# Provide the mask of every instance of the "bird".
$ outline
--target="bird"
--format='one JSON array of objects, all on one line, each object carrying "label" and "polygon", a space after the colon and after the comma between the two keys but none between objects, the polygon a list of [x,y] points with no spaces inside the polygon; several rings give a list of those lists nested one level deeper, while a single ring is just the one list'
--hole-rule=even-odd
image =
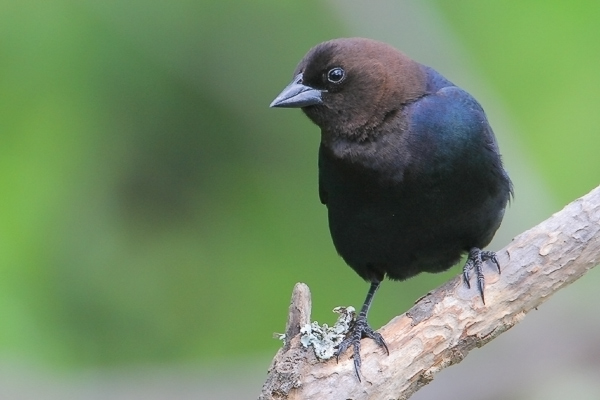
[{"label": "bird", "polygon": [[467,255],[462,276],[469,289],[472,272],[476,276],[478,292],[485,305],[483,263],[491,260],[500,274],[500,266],[494,252],[482,250],[489,244],[500,225],[513,192],[513,186],[503,164],[496,139],[482,107],[469,93],[455,85],[432,68],[415,61],[389,44],[367,38],[341,38],[323,42],[310,49],[295,68],[292,81],[271,103],[269,107],[298,108],[321,129],[318,156],[318,191],[320,202],[327,207],[329,229],[335,249],[345,262],[370,285],[365,301],[345,339],[339,344],[336,358],[352,346],[355,373],[360,382],[360,344],[362,338],[370,338],[389,355],[389,349],[382,335],[371,328],[366,318],[374,296],[384,278],[403,281],[422,272],[436,273],[447,270]]}]

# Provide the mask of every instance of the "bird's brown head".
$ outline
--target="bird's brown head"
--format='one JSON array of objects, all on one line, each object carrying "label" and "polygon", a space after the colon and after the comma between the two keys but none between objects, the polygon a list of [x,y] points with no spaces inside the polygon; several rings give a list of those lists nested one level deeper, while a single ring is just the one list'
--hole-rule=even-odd
[{"label": "bird's brown head", "polygon": [[294,73],[294,79],[271,104],[271,107],[288,107],[301,108],[312,121],[322,128],[324,134],[360,137],[400,110],[402,105],[422,96],[426,90],[426,76],[422,66],[391,46],[374,40],[359,38],[344,38],[324,42],[311,49],[299,63]]}]

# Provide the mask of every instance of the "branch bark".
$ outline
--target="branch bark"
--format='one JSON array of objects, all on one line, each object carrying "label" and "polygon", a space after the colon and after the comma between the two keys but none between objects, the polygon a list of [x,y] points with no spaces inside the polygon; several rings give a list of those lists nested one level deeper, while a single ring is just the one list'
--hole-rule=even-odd
[{"label": "branch bark", "polygon": [[349,350],[341,357],[338,364],[334,359],[324,362],[317,360],[312,349],[306,349],[300,344],[298,332],[301,326],[310,322],[310,293],[306,285],[298,283],[294,289],[286,331],[288,342],[276,355],[272,362],[259,400],[307,399],[407,399],[420,388],[430,382],[439,370],[462,361],[471,349],[484,345],[522,320],[527,312],[539,306],[554,293],[582,276],[590,269],[600,262],[600,186],[591,192],[569,204],[565,208],[537,226],[515,237],[509,245],[496,253],[503,271],[499,277],[491,263],[486,263],[486,305],[483,305],[477,290],[466,288],[459,275],[422,298],[407,312],[396,317],[379,330],[388,344],[390,355],[386,356],[370,339],[362,342],[362,383],[356,379]]}]

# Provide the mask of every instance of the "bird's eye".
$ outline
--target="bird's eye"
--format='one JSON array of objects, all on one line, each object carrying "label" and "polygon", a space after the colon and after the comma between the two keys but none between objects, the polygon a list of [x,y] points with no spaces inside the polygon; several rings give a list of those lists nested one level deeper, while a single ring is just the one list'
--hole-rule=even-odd
[{"label": "bird's eye", "polygon": [[327,80],[332,83],[340,83],[345,77],[345,70],[339,67],[336,67],[331,69],[327,72]]}]

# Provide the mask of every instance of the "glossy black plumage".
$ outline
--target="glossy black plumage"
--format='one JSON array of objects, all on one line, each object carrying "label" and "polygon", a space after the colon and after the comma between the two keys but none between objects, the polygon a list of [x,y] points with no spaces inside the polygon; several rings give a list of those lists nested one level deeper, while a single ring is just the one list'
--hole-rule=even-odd
[{"label": "glossy black plumage", "polygon": [[329,226],[335,247],[347,264],[372,285],[354,330],[340,348],[340,353],[350,346],[354,346],[357,373],[360,366],[360,337],[371,337],[388,350],[382,337],[365,323],[372,296],[383,279],[404,280],[422,272],[441,272],[456,264],[464,253],[469,254],[464,273],[467,285],[471,268],[476,272],[482,297],[484,289],[480,263],[489,259],[497,264],[494,253],[481,251],[491,240],[499,226],[512,190],[511,183],[503,167],[494,135],[479,103],[466,92],[454,85],[434,70],[412,60],[389,45],[367,39],[353,38],[324,42],[311,49],[296,68],[293,81],[270,105],[278,107],[301,107],[307,116],[321,128],[321,143],[319,151],[319,197],[328,209]]}]

